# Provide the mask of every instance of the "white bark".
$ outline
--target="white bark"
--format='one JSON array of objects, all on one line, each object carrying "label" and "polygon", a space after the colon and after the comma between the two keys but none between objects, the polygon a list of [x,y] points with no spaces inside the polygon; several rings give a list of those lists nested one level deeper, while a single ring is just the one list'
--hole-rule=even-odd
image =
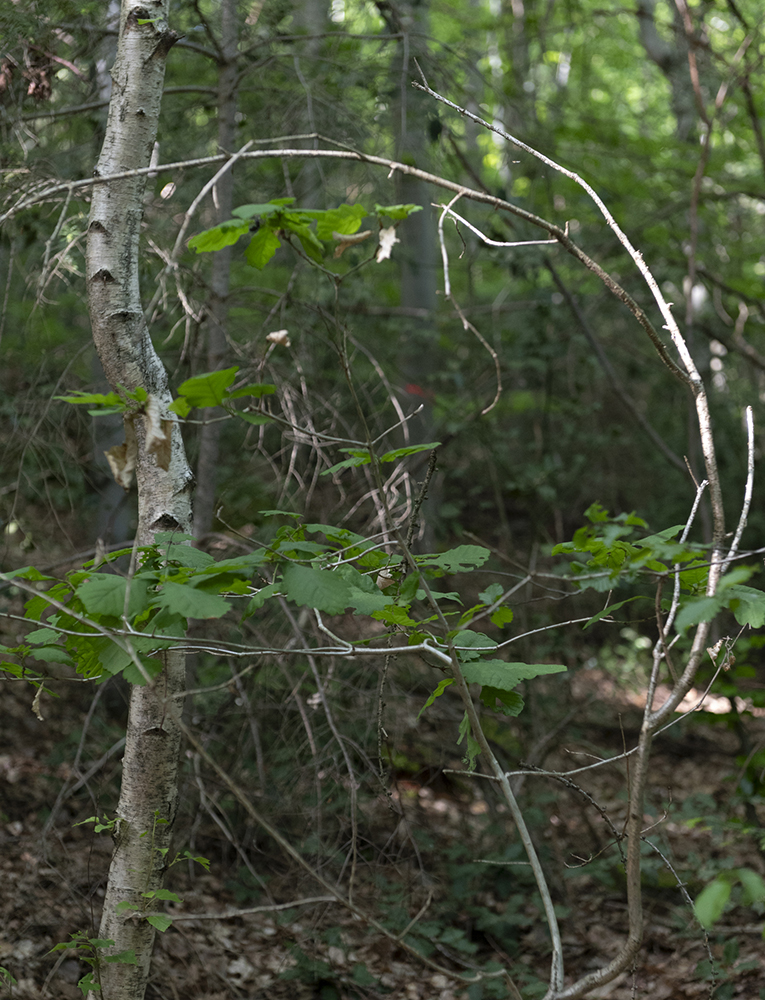
[{"label": "white bark", "polygon": [[[115,909],[125,899],[138,908],[148,904],[142,893],[160,889],[177,801],[177,779],[180,738],[172,696],[183,690],[185,675],[182,655],[166,654],[164,670],[152,687],[134,687],[131,697],[118,815],[119,819],[99,935],[116,941],[106,954],[134,950],[138,964],[101,964],[102,1000],[140,1000],[144,996],[155,931],[146,920]],[[146,175],[94,185],[88,233],[87,285],[94,342],[111,386],[142,387],[159,399],[163,417],[170,417],[167,407],[171,400],[165,370],[153,347],[141,305],[139,282],[139,243]],[[169,0],[122,0],[118,51],[112,72],[113,86],[105,141],[94,176],[98,177],[148,166],[155,141],[167,53],[178,37],[167,26]],[[168,470],[164,472],[144,449],[145,431],[141,418],[134,421],[139,450],[136,470],[139,504],[138,544],[151,544],[156,531],[190,530],[191,515],[190,494],[192,478],[186,459],[178,423],[172,428],[172,452]]]}]

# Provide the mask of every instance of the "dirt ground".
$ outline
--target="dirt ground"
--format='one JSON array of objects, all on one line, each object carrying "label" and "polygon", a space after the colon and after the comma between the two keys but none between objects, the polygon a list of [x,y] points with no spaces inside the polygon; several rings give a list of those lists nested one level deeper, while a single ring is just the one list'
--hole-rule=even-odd
[{"label": "dirt ground", "polygon": [[[449,973],[465,974],[491,960],[533,971],[544,981],[549,964],[548,936],[531,901],[528,921],[519,930],[517,953],[509,957],[489,933],[476,934],[477,950],[467,956],[438,942],[432,958],[444,971],[434,971],[334,903],[312,902],[280,911],[241,906],[227,873],[213,863],[209,873],[184,867],[172,885],[184,902],[167,910],[178,918],[166,933],[158,935],[147,998],[154,1000],[286,1000],[390,997],[411,1000],[451,1000],[494,996],[490,989],[466,991]],[[0,731],[0,962],[18,981],[8,995],[24,999],[81,997],[77,983],[87,970],[74,951],[50,951],[80,929],[95,936],[111,844],[108,835],[94,836],[92,825],[74,826],[100,807],[94,793],[98,774],[50,812],[68,778],[91,769],[94,761],[76,760],[77,742],[71,734],[82,727],[83,698],[46,702],[43,723],[31,712],[32,689],[5,682],[2,689],[2,727]],[[765,998],[764,906],[729,909],[707,943],[715,964],[716,984],[706,976],[707,945],[670,872],[660,863],[651,868],[645,886],[645,939],[635,969],[589,995],[614,1000],[714,997]],[[656,742],[647,836],[671,854],[673,864],[684,875],[700,865],[745,866],[765,875],[765,864],[754,838],[735,827],[689,822],[684,806],[690,794],[708,796],[725,814],[740,740],[723,725],[683,725]],[[608,829],[580,792],[564,788],[546,809],[538,837],[567,877],[553,877],[551,887],[560,910],[567,979],[585,974],[616,953],[626,933],[626,909],[619,886],[608,886],[596,872],[598,851],[608,851]],[[591,672],[572,692],[582,705],[577,734],[560,733],[543,763],[550,768],[571,768],[603,747],[629,744],[638,720],[636,707],[609,686],[607,677]],[[420,824],[452,841],[482,816],[483,803],[444,792],[439,784],[414,777],[393,789],[413,825]],[[602,768],[589,772],[581,784],[618,828],[624,817],[623,770]],[[305,876],[280,868],[278,903],[323,896]],[[765,719],[747,717],[750,737],[759,746],[765,738]],[[480,903],[500,915],[507,901],[488,891]],[[372,910],[375,900],[368,887],[360,891],[359,904]],[[104,769],[119,766],[119,740]],[[252,858],[253,865],[279,863],[270,858]],[[521,981],[525,997],[541,995]]]}]

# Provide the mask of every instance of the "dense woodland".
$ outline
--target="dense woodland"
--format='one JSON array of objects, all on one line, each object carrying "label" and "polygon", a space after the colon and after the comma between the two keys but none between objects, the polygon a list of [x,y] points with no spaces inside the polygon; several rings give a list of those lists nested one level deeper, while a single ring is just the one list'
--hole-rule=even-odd
[{"label": "dense woodland", "polygon": [[765,33],[759,0],[376,0],[6,0],[0,6],[0,653],[0,996],[142,1000],[457,998],[765,998],[765,523],[761,466],[765,417]]}]

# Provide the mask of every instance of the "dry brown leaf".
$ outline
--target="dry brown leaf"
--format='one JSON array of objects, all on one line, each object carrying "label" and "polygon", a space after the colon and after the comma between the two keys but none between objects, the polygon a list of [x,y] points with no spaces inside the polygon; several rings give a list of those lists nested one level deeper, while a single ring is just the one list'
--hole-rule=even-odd
[{"label": "dry brown leaf", "polygon": [[372,235],[372,229],[354,234],[341,234],[333,231],[332,238],[339,243],[334,252],[334,258],[339,258],[345,250],[362,242]]},{"label": "dry brown leaf", "polygon": [[116,482],[127,491],[130,489],[137,458],[137,442],[132,419],[125,421],[125,442],[104,452]]}]

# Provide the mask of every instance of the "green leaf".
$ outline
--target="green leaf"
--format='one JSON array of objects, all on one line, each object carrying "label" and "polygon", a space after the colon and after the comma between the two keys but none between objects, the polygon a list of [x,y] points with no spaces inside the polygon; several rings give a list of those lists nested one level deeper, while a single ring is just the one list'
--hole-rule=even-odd
[{"label": "green leaf", "polygon": [[236,411],[236,416],[241,419],[253,425],[262,425],[270,422],[273,420],[273,416],[257,412]]},{"label": "green leaf", "polygon": [[711,621],[723,606],[722,598],[705,596],[690,601],[681,609],[677,616],[675,624],[676,631],[681,634],[685,632],[688,627],[706,621]]},{"label": "green leaf", "polygon": [[192,408],[191,405],[185,397],[177,397],[168,407],[169,411],[175,413],[183,419],[187,417]]},{"label": "green leaf", "polygon": [[[122,669],[122,675],[126,682],[134,685],[141,686],[146,684],[145,677],[131,659]],[[139,659],[145,671],[152,680],[160,674],[163,666],[159,660],[142,656]]]},{"label": "green leaf", "polygon": [[236,243],[240,237],[249,231],[250,223],[233,219],[197,234],[188,240],[188,247],[198,253],[205,252],[214,252]]},{"label": "green leaf", "polygon": [[273,230],[268,226],[261,226],[251,240],[245,252],[245,257],[248,263],[257,269],[263,269],[281,246],[280,241]]},{"label": "green leaf", "polygon": [[88,614],[113,616],[120,619],[125,612],[126,596],[129,582],[129,592],[127,613],[129,618],[141,612],[147,605],[147,583],[138,576],[129,581],[125,578],[117,575],[96,573],[78,587],[76,591]]},{"label": "green leaf", "polygon": [[458,631],[452,636],[453,646],[459,649],[459,657],[461,661],[476,660],[484,653],[497,646],[497,642],[484,634],[467,629]]},{"label": "green leaf", "polygon": [[[134,949],[127,949],[114,955],[102,957],[102,960],[107,963],[112,963],[132,965],[138,964]],[[107,947],[113,945],[115,941],[109,941],[103,946]]]},{"label": "green leaf", "polygon": [[437,554],[428,554],[416,557],[417,564],[429,569],[438,568],[449,574],[464,572],[480,567],[487,561],[491,554],[490,550],[481,546],[471,545],[460,545],[443,553]]},{"label": "green leaf", "polygon": [[157,929],[161,933],[165,932],[173,923],[173,918],[167,915],[161,914],[151,914],[146,917],[147,922]]},{"label": "green leaf", "polygon": [[89,992],[100,992],[101,988],[99,983],[94,978],[94,974],[93,970],[90,970],[78,981],[77,986],[83,993],[83,997],[87,996]]},{"label": "green leaf", "polygon": [[179,584],[169,581],[164,583],[155,600],[158,605],[173,613],[181,615],[186,618],[206,619],[222,617],[230,610],[230,606],[226,600],[218,595],[206,593],[192,586]]},{"label": "green leaf", "polygon": [[141,894],[146,898],[175,902],[180,904],[184,901],[175,893],[169,890],[162,889]]},{"label": "green leaf", "polygon": [[[173,531],[165,531],[157,532],[154,536],[156,545],[163,545],[168,543],[175,544],[186,541],[194,541],[195,537],[191,534],[177,530]],[[151,551],[148,549],[143,549],[144,552]]]},{"label": "green leaf", "polygon": [[479,594],[479,598],[487,605],[491,605],[500,598],[504,591],[504,589],[500,583],[491,583],[484,591]]},{"label": "green leaf", "polygon": [[2,575],[8,580],[16,578],[31,581],[48,581],[55,578],[42,574],[36,567],[27,566],[15,570],[4,572]]},{"label": "green leaf", "polygon": [[510,691],[523,680],[528,680],[538,676],[564,672],[568,669],[562,664],[542,664],[508,663],[501,660],[493,659],[491,660],[473,660],[461,665],[463,675],[467,683],[477,683],[484,687],[488,687],[503,691]]},{"label": "green leaf", "polygon": [[202,374],[189,379],[182,383],[178,390],[179,394],[185,397],[190,405],[199,408],[208,408],[217,406],[222,403],[228,387],[233,381],[238,370],[238,366],[214,372]]},{"label": "green leaf", "polygon": [[418,721],[424,711],[434,703],[436,699],[442,695],[446,688],[454,683],[454,678],[444,678],[439,683],[436,688],[431,694],[419,712],[417,717]]},{"label": "green leaf", "polygon": [[272,583],[260,588],[256,594],[252,598],[248,605],[245,615],[246,617],[263,607],[268,599],[280,593],[280,585]]},{"label": "green leaf", "polygon": [[343,613],[351,603],[352,597],[349,584],[337,573],[298,564],[291,564],[284,570],[281,587],[288,599],[300,606],[306,606],[331,615]]},{"label": "green leaf", "polygon": [[295,198],[281,199],[279,203],[273,202],[258,204],[250,204],[238,207],[232,210],[232,214],[237,217],[243,219],[250,219],[260,216],[266,216],[282,210],[285,204],[292,204]]},{"label": "green leaf", "polygon": [[298,216],[286,215],[284,218],[284,229],[293,233],[297,236],[301,243],[306,254],[312,259],[319,263],[322,262],[324,254],[324,247],[316,235],[305,222],[299,220]]},{"label": "green leaf", "polygon": [[25,637],[25,641],[34,644],[41,643],[52,643],[59,639],[60,633],[54,629],[50,628],[40,628],[28,633]]},{"label": "green leaf", "polygon": [[353,968],[352,977],[353,982],[358,985],[364,987],[374,987],[378,986],[378,982],[372,974],[370,973],[365,965],[361,963],[356,963]]},{"label": "green leaf", "polygon": [[251,384],[226,394],[226,399],[233,399],[245,397],[251,397],[260,398],[265,395],[275,394],[276,388],[273,384]]},{"label": "green leaf", "polygon": [[405,219],[410,215],[422,210],[422,206],[410,203],[408,204],[401,204],[389,206],[382,206],[376,203],[374,211],[378,215],[384,215],[394,221],[399,221]]},{"label": "green leaf", "polygon": [[743,626],[747,625],[758,630],[765,625],[765,593],[747,586],[734,585],[726,589],[725,595],[738,623]]},{"label": "green leaf", "polygon": [[45,646],[30,651],[30,656],[45,662],[62,663],[70,666],[74,666],[74,661],[67,651],[61,646]]},{"label": "green leaf", "polygon": [[710,929],[722,914],[731,894],[731,883],[729,878],[724,875],[720,875],[702,890],[695,902],[694,907],[695,914],[700,924],[706,929]]},{"label": "green leaf", "polygon": [[481,688],[480,697],[482,702],[486,707],[510,717],[517,717],[524,708],[524,702],[520,695],[513,691],[507,691],[487,686]]},{"label": "green leaf", "polygon": [[356,467],[371,463],[371,456],[369,451],[364,449],[340,449],[344,452],[349,453],[353,456],[336,464],[321,473],[321,475],[329,475],[346,468]]},{"label": "green leaf", "polygon": [[70,396],[55,396],[54,399],[67,402],[74,405],[91,405],[98,407],[87,411],[90,416],[102,416],[124,412],[129,405],[114,391],[107,394],[94,394],[81,391],[75,391]]},{"label": "green leaf", "polygon": [[327,241],[333,239],[333,233],[348,235],[356,233],[360,228],[362,219],[368,214],[366,209],[360,204],[351,205],[344,203],[334,209],[330,209],[322,212],[312,211],[304,213],[317,219],[317,228],[316,232],[319,239]]},{"label": "green leaf", "polygon": [[404,447],[383,454],[378,460],[382,463],[388,463],[396,460],[399,458],[426,451],[432,450],[440,446],[442,442],[432,442],[424,444]]},{"label": "green leaf", "polygon": [[496,627],[503,627],[513,621],[514,616],[513,612],[509,607],[501,606],[490,616],[490,620]]},{"label": "green leaf", "polygon": [[216,565],[214,559],[209,553],[188,545],[176,544],[166,544],[160,543],[161,549],[168,561],[187,568],[200,569],[212,568]]},{"label": "green leaf", "polygon": [[463,760],[468,766],[470,770],[474,769],[477,756],[480,754],[480,747],[477,741],[473,738],[470,723],[466,712],[459,726],[459,733],[458,746],[466,739],[466,751]]},{"label": "green leaf", "polygon": [[389,625],[396,625],[406,627],[414,627],[419,624],[410,617],[408,613],[408,608],[392,604],[388,604],[385,608],[378,611],[374,611],[371,616],[374,619]]},{"label": "green leaf", "polygon": [[746,868],[738,868],[737,873],[738,877],[742,884],[744,891],[742,897],[742,904],[747,905],[765,901],[765,881],[756,871]]}]

